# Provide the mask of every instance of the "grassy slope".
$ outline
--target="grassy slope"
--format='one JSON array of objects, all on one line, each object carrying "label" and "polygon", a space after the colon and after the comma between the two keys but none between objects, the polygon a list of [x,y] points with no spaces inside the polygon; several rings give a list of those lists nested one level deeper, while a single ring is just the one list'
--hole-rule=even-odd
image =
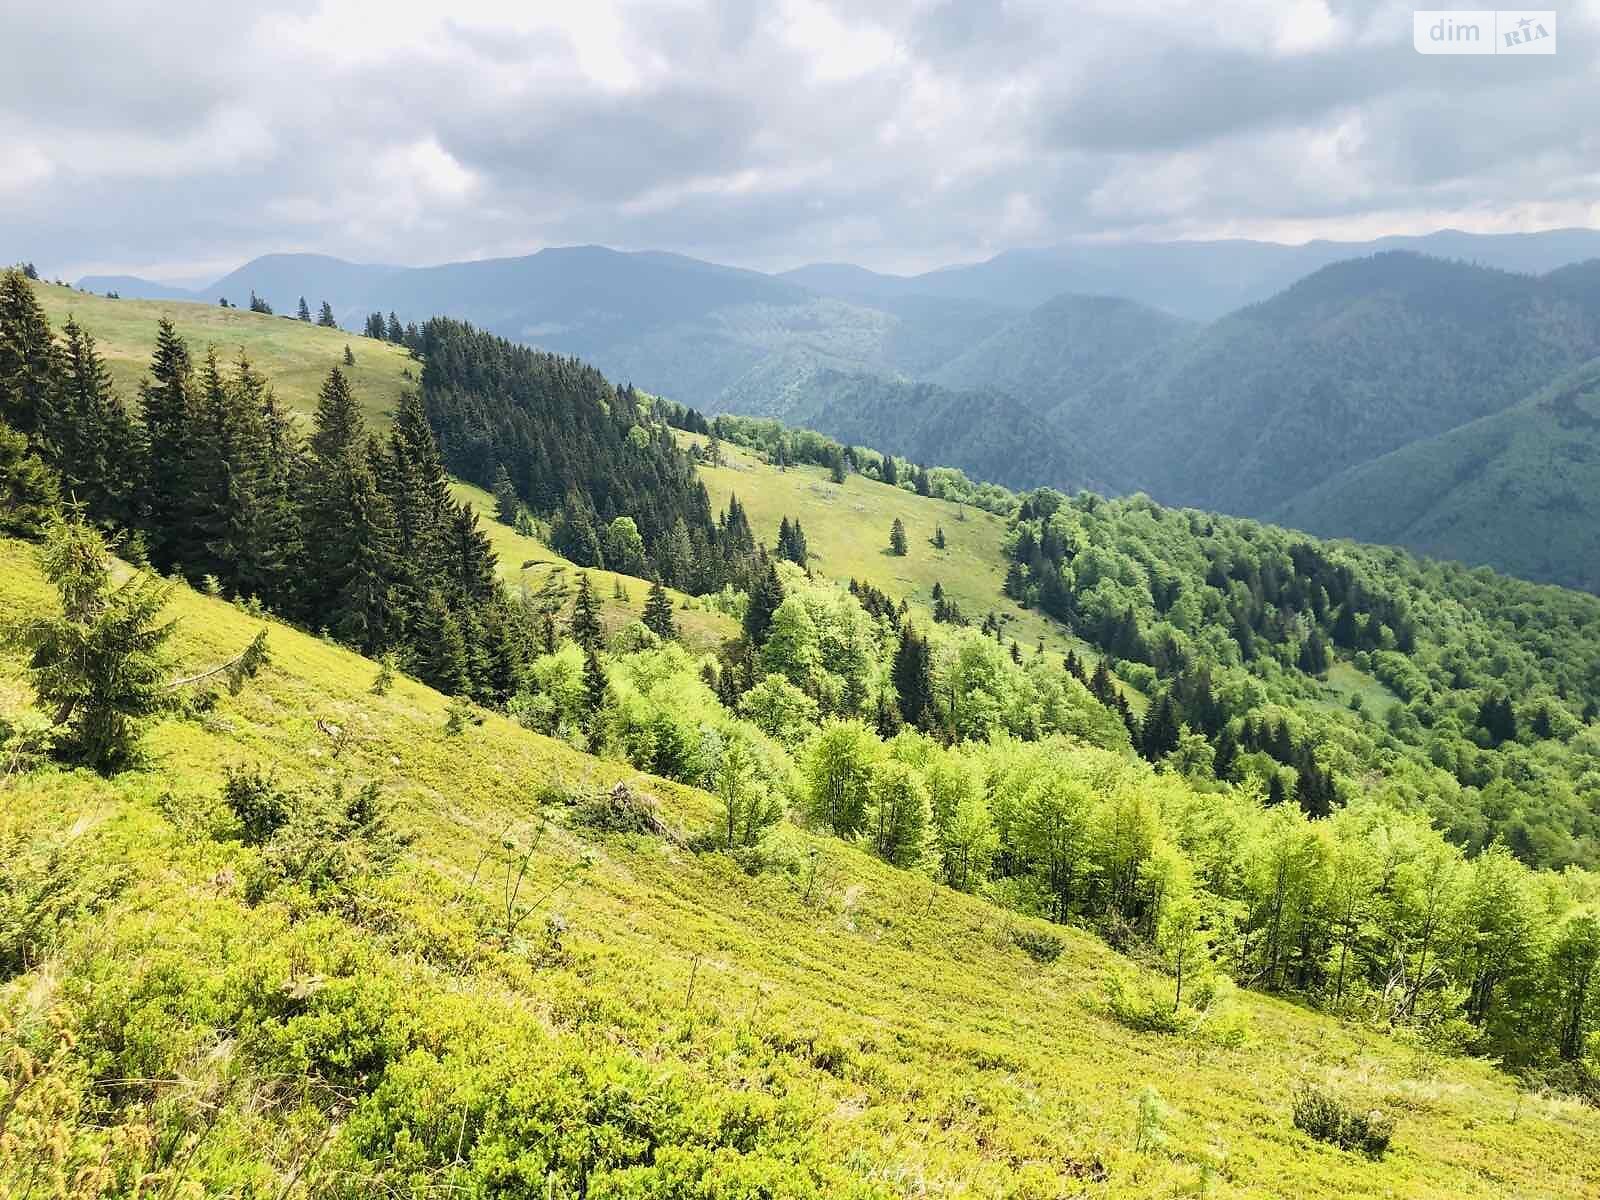
[{"label": "grassy slope", "polygon": [[[491,493],[458,480],[452,489],[458,501],[469,503],[477,513],[498,559],[501,577],[514,588],[561,603],[569,612],[576,595],[578,568],[535,537],[522,534],[495,519],[496,506]],[[694,650],[711,652],[741,632],[737,620],[710,607],[708,602],[668,588],[676,610],[675,618],[682,640]],[[609,633],[642,616],[649,586],[645,580],[605,570],[590,570],[592,585],[601,605],[601,620]],[[615,594],[619,584],[624,596]]]},{"label": "grassy slope", "polygon": [[[731,494],[738,494],[758,539],[773,546],[782,517],[798,519],[805,531],[815,573],[841,582],[853,578],[868,581],[895,598],[904,598],[931,619],[933,583],[938,582],[975,624],[992,610],[1005,622],[1005,637],[1018,640],[1025,653],[1032,653],[1042,637],[1048,653],[1059,655],[1071,649],[1092,663],[1099,657],[1091,647],[1036,610],[1023,609],[1002,593],[1006,561],[1003,548],[1006,520],[994,514],[890,487],[855,474],[835,485],[822,467],[800,466],[778,471],[743,450],[723,445],[727,466],[700,468],[715,510],[721,511]],[[900,558],[888,553],[889,530],[896,516],[905,523],[910,553]],[[943,526],[948,547],[941,552],[930,543],[936,528]],[[1126,688],[1131,703],[1142,710],[1145,698]]]},{"label": "grassy slope", "polygon": [[1349,470],[1299,496],[1274,515],[1283,523],[1367,541],[1402,545],[1421,553],[1480,564],[1535,580],[1600,591],[1600,362],[1595,360],[1514,407],[1411,445]]},{"label": "grassy slope", "polygon": [[287,318],[180,301],[115,300],[43,283],[34,288],[52,324],[58,331],[70,314],[94,336],[122,397],[131,404],[136,400],[138,381],[147,372],[159,318],[168,317],[186,340],[196,361],[213,345],[223,362],[236,357],[241,346],[271,381],[279,398],[301,413],[310,414],[315,407],[317,393],[331,368],[343,364],[344,346],[349,345],[356,360],[355,367],[346,369],[369,420],[385,425],[405,388],[413,384],[403,373],[417,374],[417,365],[404,349],[347,331],[325,329]]},{"label": "grassy slope", "polygon": [[[639,1058],[711,1093],[779,1092],[804,1109],[808,1134],[843,1169],[878,1180],[887,1194],[1173,1196],[1197,1187],[1197,1155],[1226,1153],[1226,1166],[1207,1194],[1246,1197],[1581,1196],[1600,1172],[1591,1114],[1561,1102],[1518,1098],[1510,1083],[1481,1064],[1437,1060],[1274,999],[1243,997],[1256,1034],[1241,1050],[1127,1031],[1099,1011],[1100,978],[1119,958],[1091,937],[1067,931],[1065,952],[1050,966],[1035,965],[1008,937],[1024,920],[879,864],[853,847],[786,828],[777,836],[801,858],[809,845],[821,853],[809,901],[803,873],[747,876],[721,855],[695,855],[653,839],[589,836],[534,799],[549,783],[602,785],[637,775],[491,717],[459,739],[444,736],[444,698],[404,679],[383,699],[367,694],[374,664],[309,637],[274,627],[270,670],[202,722],[163,721],[152,734],[153,768],[106,782],[84,774],[43,772],[17,783],[3,808],[6,828],[55,838],[74,827],[80,853],[123,858],[130,884],[108,911],[69,932],[63,952],[7,985],[7,1001],[36,1016],[77,989],[75,971],[114,970],[115,987],[132,987],[176,953],[186,979],[231,972],[327,976],[330,996],[363,970],[397,982],[396,1007],[476,1013],[475,1045],[482,1050],[539,1034]],[[295,923],[275,902],[247,909],[233,873],[249,852],[171,825],[172,799],[214,796],[226,767],[245,760],[275,764],[288,782],[378,777],[399,800],[402,823],[420,835],[396,884],[360,924]],[[472,877],[479,854],[508,828],[523,835],[546,817],[556,823],[533,864],[538,891],[584,850],[595,864],[550,902],[568,921],[571,964],[538,968],[470,933],[459,888],[492,906],[497,880]],[[1313,1143],[1290,1126],[1286,1097],[1297,1078],[1331,1079],[1400,1114],[1394,1150],[1379,1164]],[[248,640],[255,624],[228,605],[182,590],[173,603],[185,663],[217,661]],[[226,1152],[290,1159],[303,1138],[273,1111],[239,1101],[194,1170]],[[0,604],[17,617],[44,610],[49,596],[24,546],[0,542]],[[1166,1151],[1133,1150],[1133,1097],[1153,1083],[1172,1107]],[[231,1097],[281,1095],[262,1081],[252,1085],[243,1054],[220,1054],[196,1037],[194,1078],[233,1071]],[[692,830],[712,819],[709,797],[648,780],[672,820]],[[19,651],[0,653],[0,717],[25,699]],[[315,720],[343,724],[355,737],[337,765]],[[316,1165],[295,1186],[262,1188],[270,1195],[316,1194]],[[1073,1179],[1074,1171],[1098,1158],[1110,1174],[1103,1185]],[[836,1051],[825,1058],[805,1044],[809,1035]]]}]

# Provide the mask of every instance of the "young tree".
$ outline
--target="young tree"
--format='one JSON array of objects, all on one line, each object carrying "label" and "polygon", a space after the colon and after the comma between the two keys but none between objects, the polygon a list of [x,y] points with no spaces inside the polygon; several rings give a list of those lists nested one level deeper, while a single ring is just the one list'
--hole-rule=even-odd
[{"label": "young tree", "polygon": [[55,476],[40,458],[30,452],[27,438],[0,421],[0,536],[40,538],[60,516],[59,486]]},{"label": "young tree", "polygon": [[352,350],[348,343],[346,344],[343,353],[343,362],[346,367],[355,367],[355,358]]},{"label": "young tree", "polygon": [[947,548],[947,538],[941,526],[937,526],[932,542],[936,549],[943,550]]},{"label": "young tree", "polygon": [[758,844],[764,833],[782,817],[782,802],[776,792],[763,786],[756,776],[756,758],[742,737],[735,734],[726,738],[717,757],[714,790],[722,806],[725,846],[730,849]]},{"label": "young tree", "polygon": [[912,867],[921,859],[924,840],[931,818],[930,803],[926,789],[917,771],[909,764],[892,759],[875,764],[870,771],[868,820],[874,849],[881,858],[895,866]]},{"label": "young tree", "polygon": [[895,556],[905,556],[908,551],[907,535],[902,520],[897,516],[892,523],[889,542],[891,551]]},{"label": "young tree", "polygon": [[676,635],[676,630],[673,606],[666,590],[658,580],[651,584],[644,609],[642,619],[645,626],[664,640],[672,640]]},{"label": "young tree", "polygon": [[850,837],[860,832],[866,824],[872,767],[880,752],[880,744],[870,729],[858,721],[834,721],[826,723],[803,750],[800,767],[805,786],[807,818],[814,824],[822,826],[843,837]]},{"label": "young tree", "polygon": [[61,615],[38,620],[32,630],[33,654],[30,666],[34,690],[41,704],[51,710],[51,723],[64,730],[56,745],[63,756],[105,774],[126,765],[135,757],[144,721],[171,707],[174,695],[167,681],[166,645],[175,625],[159,620],[171,587],[142,572],[113,588],[110,553],[103,536],[85,524],[73,522],[55,526],[43,551],[43,568],[60,599]]}]

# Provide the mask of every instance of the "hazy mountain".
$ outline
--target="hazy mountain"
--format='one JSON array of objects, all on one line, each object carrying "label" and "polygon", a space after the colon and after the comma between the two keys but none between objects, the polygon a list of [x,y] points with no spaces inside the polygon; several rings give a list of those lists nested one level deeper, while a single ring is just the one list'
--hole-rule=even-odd
[{"label": "hazy mountain", "polygon": [[133,276],[119,275],[86,276],[77,283],[80,288],[102,294],[113,293],[123,298],[162,300],[198,300],[198,294],[188,289],[166,285]]},{"label": "hazy mountain", "polygon": [[1328,266],[1270,300],[1226,317],[1160,355],[1132,364],[1055,410],[1055,417],[1123,491],[1146,490],[1161,500],[1254,515],[1271,512],[1340,471],[1508,407],[1560,373],[1600,353],[1600,308],[1585,295],[1583,271],[1560,279],[1525,276],[1394,252]]},{"label": "hazy mountain", "polygon": [[1299,245],[1243,240],[1107,243],[1006,251],[984,262],[947,267],[915,276],[882,275],[832,263],[805,266],[786,273],[783,277],[828,294],[867,300],[916,294],[968,299],[1018,309],[1030,309],[1061,293],[1103,294],[1127,298],[1192,319],[1207,320],[1270,297],[1296,280],[1334,262],[1391,250],[1406,250],[1524,273],[1544,273],[1562,265],[1600,256],[1600,230],[1570,229],[1523,234],[1478,235],[1449,230],[1421,236],[1394,236],[1366,242],[1314,241]]},{"label": "hazy mountain", "polygon": [[1404,546],[1433,556],[1489,565],[1529,578],[1600,591],[1600,360],[1594,360],[1514,407],[1348,469],[1280,507],[1276,519],[1312,531]]},{"label": "hazy mountain", "polygon": [[1159,353],[1196,329],[1192,323],[1129,300],[1103,296],[1064,295],[1049,301],[932,371],[928,380],[958,390],[992,387],[1017,396],[1038,412],[1056,408],[1108,374],[1146,356]]}]

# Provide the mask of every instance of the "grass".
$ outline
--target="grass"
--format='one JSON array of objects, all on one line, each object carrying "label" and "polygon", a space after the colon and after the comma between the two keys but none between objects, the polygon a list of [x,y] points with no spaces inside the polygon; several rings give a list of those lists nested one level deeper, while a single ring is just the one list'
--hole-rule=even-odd
[{"label": "grass", "polygon": [[[539,538],[525,535],[497,520],[495,498],[486,490],[458,481],[451,486],[457,500],[473,506],[499,560],[500,575],[512,588],[562,606],[569,615],[576,596],[578,568],[560,556]],[[739,625],[731,616],[711,608],[709,602],[669,588],[681,641],[698,652],[713,652],[740,632]],[[643,579],[605,570],[589,569],[592,585],[601,606],[601,621],[608,634],[635,620],[641,619],[650,584]]]},{"label": "grass", "polygon": [[[266,673],[201,719],[163,721],[152,730],[150,768],[108,780],[47,768],[12,784],[0,810],[5,835],[71,845],[85,872],[116,867],[127,883],[102,910],[65,915],[53,951],[4,984],[3,1010],[31,1031],[54,1006],[101,1015],[81,1030],[82,1044],[115,1048],[100,1072],[150,1076],[172,1075],[221,1103],[224,1116],[188,1169],[214,1192],[254,1170],[260,1196],[322,1195],[351,1137],[291,1075],[349,995],[363,1003],[344,1061],[370,1035],[429,1029],[417,1051],[376,1051],[335,1108],[363,1128],[377,1083],[400,1090],[419,1053],[533,1054],[524,1088],[536,1085],[540,1047],[669,1074],[679,1092],[782,1105],[794,1139],[827,1161],[839,1194],[981,1196],[1248,1197],[1574,1197],[1589,1194],[1600,1167],[1592,1113],[1565,1102],[1525,1096],[1485,1063],[1442,1059],[1272,998],[1240,996],[1254,1035],[1239,1049],[1125,1029],[1103,1010],[1103,979],[1128,963],[1089,935],[1022,918],[881,864],[855,846],[782,826],[767,870],[751,876],[723,854],[695,854],[659,838],[586,832],[551,795],[628,780],[658,796],[668,821],[691,834],[715,819],[710,797],[574,751],[492,714],[457,738],[445,734],[446,699],[407,679],[372,697],[373,663],[309,636],[274,626]],[[348,912],[301,912],[279,900],[248,906],[244,892],[252,851],[196,827],[231,765],[268,764],[292,787],[375,777],[397,801],[400,824],[417,835],[397,880],[362,893]],[[483,857],[507,834],[526,842],[541,823],[549,824],[529,874],[567,930],[560,958],[494,941],[473,914],[493,913],[503,882]],[[1307,1079],[1396,1115],[1394,1146],[1380,1163],[1316,1142],[1293,1126],[1291,1097]],[[222,660],[250,639],[258,624],[226,603],[180,589],[176,643],[186,666]],[[50,598],[25,546],[0,542],[0,601],[13,622],[45,610]],[[323,987],[313,1026],[281,1014],[281,998],[218,1028],[220,1006],[247,984],[269,997]],[[0,650],[0,719],[27,699],[21,648]],[[1139,1093],[1152,1085],[1165,1103],[1164,1136],[1137,1147]],[[1041,963],[1019,946],[1019,933],[1060,937],[1060,955]],[[318,721],[347,730],[339,758]],[[296,1155],[326,1144],[309,1166]]]},{"label": "grass", "polygon": [[[186,340],[197,363],[211,345],[225,364],[242,348],[271,381],[279,399],[307,417],[315,410],[317,394],[332,367],[344,368],[371,424],[386,426],[404,391],[421,368],[404,349],[345,330],[326,329],[276,315],[270,316],[190,302],[147,300],[114,300],[62,286],[39,283],[34,289],[53,327],[59,331],[70,315],[94,336],[119,393],[131,407],[136,403],[138,383],[147,371],[160,318],[167,317]],[[348,344],[356,360],[354,367],[344,367],[343,354]]]},{"label": "grass", "polygon": [[[897,599],[903,598],[931,620],[933,585],[938,582],[975,625],[991,610],[1001,618],[1006,640],[1015,639],[1026,653],[1032,653],[1042,638],[1047,652],[1059,656],[1072,649],[1092,668],[1100,656],[1094,648],[1039,611],[1022,608],[1004,595],[1006,519],[981,510],[915,494],[853,473],[836,485],[824,468],[808,466],[775,469],[748,452],[725,444],[723,467],[701,466],[701,474],[717,512],[737,493],[758,539],[773,546],[782,517],[798,519],[805,530],[813,572],[840,582],[853,578],[870,582]],[[909,547],[907,556],[893,556],[888,549],[890,527],[897,517],[905,524]],[[1148,702],[1139,692],[1123,687],[1132,705],[1140,713]],[[940,551],[932,543],[936,529],[943,527],[947,547]],[[688,441],[704,440],[690,435],[679,435]]]}]

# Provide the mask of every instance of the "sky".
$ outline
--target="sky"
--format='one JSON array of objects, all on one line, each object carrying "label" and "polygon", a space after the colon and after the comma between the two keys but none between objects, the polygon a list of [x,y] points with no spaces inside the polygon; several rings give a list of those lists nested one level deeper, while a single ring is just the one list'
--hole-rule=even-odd
[{"label": "sky", "polygon": [[1483,232],[1600,225],[1600,0],[1560,7],[1556,56],[1421,56],[1412,49],[1412,6],[1361,0],[768,0],[518,0],[343,0],[0,0],[0,261],[33,260],[48,277],[127,272],[170,282],[206,283],[260,253],[312,250],[356,261],[412,265],[530,253],[544,246],[588,243],[667,250],[765,270],[836,260],[902,273],[1070,240],[1241,236],[1293,242],[1460,228]]}]

